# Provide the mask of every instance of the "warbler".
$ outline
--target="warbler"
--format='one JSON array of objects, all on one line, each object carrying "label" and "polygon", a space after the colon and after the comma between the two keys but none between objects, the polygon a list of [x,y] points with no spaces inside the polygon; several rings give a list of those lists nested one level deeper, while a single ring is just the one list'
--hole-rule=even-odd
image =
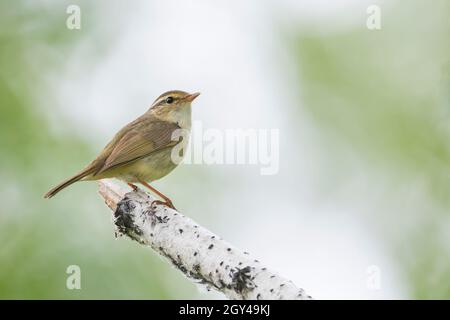
[{"label": "warbler", "polygon": [[126,125],[120,130],[93,161],[77,174],[54,187],[45,194],[44,198],[51,198],[61,190],[78,181],[89,181],[107,178],[116,178],[125,182],[136,191],[137,189],[135,183],[139,183],[146,187],[163,199],[164,201],[157,200],[157,202],[175,208],[171,200],[153,187],[149,183],[162,178],[168,174],[178,165],[179,161],[172,161],[172,149],[180,143],[182,139],[173,139],[176,130],[183,130],[189,133],[191,128],[191,102],[201,94],[199,92],[191,94],[183,91],[175,90],[163,93],[158,97],[144,114]]}]

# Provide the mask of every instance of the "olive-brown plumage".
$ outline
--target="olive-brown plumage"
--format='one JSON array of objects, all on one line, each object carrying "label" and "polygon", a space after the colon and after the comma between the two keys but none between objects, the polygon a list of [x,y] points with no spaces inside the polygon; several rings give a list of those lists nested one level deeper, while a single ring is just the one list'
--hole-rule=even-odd
[{"label": "olive-brown plumage", "polygon": [[169,206],[173,206],[169,199],[156,190],[147,183],[161,178],[173,170],[177,165],[171,157],[172,149],[182,141],[172,139],[174,132],[179,129],[190,131],[191,123],[191,103],[200,93],[189,94],[182,91],[169,91],[158,97],[147,112],[121,129],[105,147],[99,155],[84,169],[74,176],[64,181],[46,193],[44,198],[50,198],[66,187],[77,181],[84,180],[96,180],[115,177],[126,182],[135,189],[134,183],[142,183],[163,198]]}]

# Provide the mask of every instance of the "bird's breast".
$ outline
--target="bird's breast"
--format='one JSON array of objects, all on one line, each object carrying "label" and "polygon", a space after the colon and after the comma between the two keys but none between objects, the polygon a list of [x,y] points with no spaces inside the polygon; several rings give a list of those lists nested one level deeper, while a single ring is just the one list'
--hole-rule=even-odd
[{"label": "bird's breast", "polygon": [[123,170],[124,174],[121,174],[118,178],[124,181],[132,183],[133,182],[139,182],[139,180],[149,182],[157,180],[165,176],[171,172],[179,163],[172,161],[172,152],[173,148],[169,148],[150,155],[148,157],[140,159],[129,165],[128,170]]}]

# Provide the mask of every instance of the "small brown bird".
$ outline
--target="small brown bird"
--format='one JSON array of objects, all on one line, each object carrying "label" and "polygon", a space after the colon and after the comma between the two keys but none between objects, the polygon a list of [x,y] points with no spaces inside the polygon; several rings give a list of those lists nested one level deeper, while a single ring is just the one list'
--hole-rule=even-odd
[{"label": "small brown bird", "polygon": [[148,184],[165,176],[173,170],[178,164],[172,157],[172,150],[182,139],[174,140],[173,135],[176,130],[185,130],[190,133],[191,123],[191,103],[200,93],[191,94],[176,90],[164,93],[157,98],[147,112],[121,129],[94,160],[84,169],[74,176],[64,181],[46,193],[44,198],[50,198],[63,189],[75,182],[82,181],[96,180],[113,177],[122,180],[135,190],[138,188],[132,183],[139,183],[145,186],[164,200],[158,202],[174,208],[171,200]]}]

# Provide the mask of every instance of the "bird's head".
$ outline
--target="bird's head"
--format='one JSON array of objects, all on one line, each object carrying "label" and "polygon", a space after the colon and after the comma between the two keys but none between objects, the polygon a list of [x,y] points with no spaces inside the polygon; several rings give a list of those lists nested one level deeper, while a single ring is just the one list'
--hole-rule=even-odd
[{"label": "bird's head", "polygon": [[164,93],[157,98],[152,105],[149,111],[157,117],[162,120],[177,123],[182,127],[185,126],[190,126],[191,114],[191,102],[201,94],[197,92],[191,94],[186,92],[177,90],[173,90]]},{"label": "bird's head", "polygon": [[168,109],[166,110],[172,109],[181,108],[189,106],[194,99],[200,95],[200,93],[195,93],[191,94],[186,92],[177,90],[172,90],[174,91],[169,91],[162,94],[154,101],[151,107],[153,109]]}]

